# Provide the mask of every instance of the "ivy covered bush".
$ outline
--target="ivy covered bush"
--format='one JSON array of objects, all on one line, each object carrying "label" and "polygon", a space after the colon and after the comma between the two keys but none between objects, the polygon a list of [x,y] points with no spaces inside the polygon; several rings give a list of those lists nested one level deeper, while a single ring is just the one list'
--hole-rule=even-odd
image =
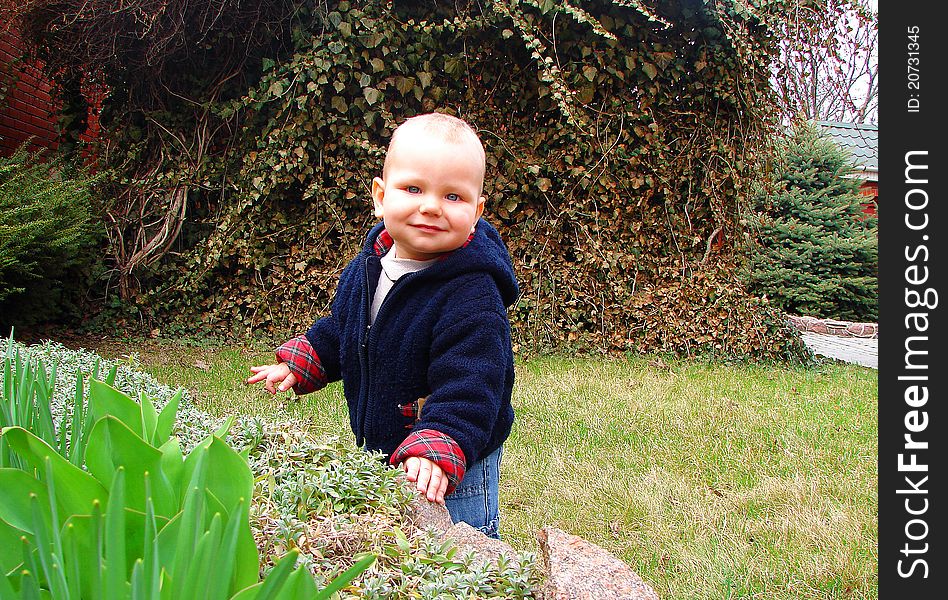
[{"label": "ivy covered bush", "polygon": [[[99,157],[112,169],[116,214],[134,215],[141,205],[152,218],[117,222],[123,240],[153,240],[141,248],[111,247],[123,297],[154,328],[282,337],[297,333],[326,311],[342,266],[357,252],[372,221],[368,185],[380,171],[390,132],[405,118],[425,111],[447,111],[468,120],[479,132],[487,148],[486,214],[508,242],[523,293],[511,314],[518,351],[649,351],[783,359],[801,357],[802,345],[784,326],[779,314],[744,291],[734,271],[744,239],[741,215],[764,155],[775,112],[768,81],[775,21],[788,15],[784,2],[601,0],[576,5],[561,1],[414,3],[285,0],[267,5],[256,25],[233,29],[235,39],[248,34],[247,60],[236,69],[227,42],[218,57],[206,42],[225,35],[224,18],[213,20],[197,41],[192,30],[173,30],[174,20],[156,20],[157,34],[127,13],[96,12],[80,1],[55,5],[64,14],[26,13],[38,49],[60,70],[104,71],[110,86],[103,100],[104,130]],[[122,28],[136,31],[141,41],[126,62],[90,51],[114,42],[97,38]],[[187,92],[166,93],[142,81],[178,81],[189,72]],[[150,63],[140,59],[141,49],[160,45],[169,53]],[[144,12],[193,9],[179,0]],[[238,9],[222,0],[213,9],[224,16]]]},{"label": "ivy covered bush", "polygon": [[[172,432],[182,455],[189,456],[207,446],[213,435],[222,435],[232,450],[216,449],[217,456],[245,457],[248,487],[252,483],[252,501],[245,509],[260,561],[260,574],[265,583],[280,568],[287,587],[304,584],[300,574],[285,580],[291,564],[283,564],[284,556],[298,556],[300,568],[311,576],[314,589],[335,590],[340,598],[530,598],[539,583],[534,555],[526,552],[494,564],[483,564],[410,521],[407,509],[414,492],[399,470],[387,466],[380,458],[334,439],[314,440],[300,423],[237,416],[229,419],[216,419],[193,408],[186,392],[159,384],[151,376],[134,368],[134,360],[108,361],[91,352],[70,350],[52,341],[28,347],[12,346],[25,359],[0,376],[0,390],[18,381],[27,363],[49,375],[55,364],[56,386],[51,390],[50,419],[59,430],[72,421],[77,372],[83,398],[112,389],[92,380],[94,375],[111,381],[111,386],[163,415],[178,411]],[[11,514],[5,497],[1,498],[0,516]],[[0,427],[11,425],[6,411],[0,414]],[[68,425],[63,447],[71,447]],[[282,598],[325,596],[283,594]],[[0,562],[6,567],[7,555],[0,551]],[[331,587],[344,572],[351,575]],[[0,538],[6,533],[4,523],[0,520]],[[111,399],[123,406],[121,397]],[[0,340],[6,349],[10,340]],[[248,577],[255,582],[256,572]]]}]

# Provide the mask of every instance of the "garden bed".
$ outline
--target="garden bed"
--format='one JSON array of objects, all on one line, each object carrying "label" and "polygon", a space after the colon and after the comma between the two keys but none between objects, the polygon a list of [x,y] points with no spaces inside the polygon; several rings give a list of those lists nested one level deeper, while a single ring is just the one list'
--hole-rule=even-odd
[{"label": "garden bed", "polygon": [[[374,563],[340,592],[342,598],[530,598],[538,582],[533,554],[519,552],[508,559],[486,564],[413,521],[409,508],[415,494],[401,472],[386,465],[377,455],[364,452],[336,438],[315,439],[300,422],[237,415],[223,440],[236,451],[244,453],[253,475],[253,493],[249,513],[251,529],[260,557],[260,576],[266,576],[290,550],[299,552],[299,563],[307,568],[320,589],[369,554],[376,557]],[[76,386],[76,372],[81,373],[87,392],[92,372],[102,377],[114,367],[114,387],[132,397],[147,396],[159,412],[171,402],[179,402],[173,431],[185,456],[226,424],[224,419],[196,409],[185,390],[174,390],[132,366],[133,360],[108,360],[86,349],[71,350],[59,343],[47,342],[29,347],[14,345],[34,364],[55,365],[58,376],[50,404],[53,421],[58,424],[68,417]]]}]

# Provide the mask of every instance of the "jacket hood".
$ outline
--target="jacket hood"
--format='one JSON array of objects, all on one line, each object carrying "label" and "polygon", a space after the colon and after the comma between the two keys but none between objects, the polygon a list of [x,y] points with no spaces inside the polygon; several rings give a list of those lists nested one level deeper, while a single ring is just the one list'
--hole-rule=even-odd
[{"label": "jacket hood", "polygon": [[[505,306],[510,307],[519,297],[519,289],[508,250],[496,229],[481,217],[476,224],[475,232],[465,246],[442,256],[438,262],[424,270],[424,277],[449,278],[465,273],[482,272],[488,273],[496,282]],[[381,243],[387,236],[383,221],[373,227],[366,238],[363,253],[371,257],[383,254],[389,250],[391,244]]]}]

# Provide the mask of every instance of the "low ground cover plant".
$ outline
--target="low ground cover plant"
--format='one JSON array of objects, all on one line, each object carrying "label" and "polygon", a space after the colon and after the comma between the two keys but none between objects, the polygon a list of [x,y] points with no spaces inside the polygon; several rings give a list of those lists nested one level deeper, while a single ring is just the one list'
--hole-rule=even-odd
[{"label": "low ground cover plant", "polygon": [[[2,438],[3,468],[25,459],[28,469],[51,459],[60,478],[75,478],[86,492],[76,507],[98,498],[103,508],[99,517],[59,510],[60,527],[49,527],[35,544],[44,549],[53,540],[46,559],[24,569],[20,551],[2,557],[3,573],[12,573],[8,590],[0,583],[0,598],[49,588],[56,597],[181,597],[207,589],[219,592],[213,597],[261,598],[282,589],[282,597],[382,598],[530,598],[538,580],[529,552],[495,564],[480,564],[404,518],[413,493],[401,474],[378,459],[333,437],[317,439],[291,420],[279,422],[243,416],[215,417],[194,408],[187,393],[159,384],[154,378],[135,369],[133,360],[104,360],[93,352],[69,350],[56,343],[29,347],[30,358],[16,358],[22,348],[8,341],[9,360],[3,375],[5,407]],[[127,578],[119,578],[115,569],[75,568],[102,577],[76,580],[67,572],[60,582],[51,573],[62,572],[62,564],[77,565],[74,552],[60,553],[57,530],[70,528],[71,520],[99,522],[102,535],[111,541],[99,558],[107,567],[110,555],[128,554]],[[0,530],[3,539],[16,540],[28,522],[26,503],[2,496]],[[40,476],[24,487],[27,470],[1,470],[27,490],[39,490],[54,478]],[[70,392],[54,383],[53,370],[78,373]],[[167,550],[174,538],[186,539],[193,546],[174,552]],[[137,402],[121,390],[149,390],[154,396],[139,392]],[[51,440],[51,444],[19,425],[29,425]],[[82,465],[69,462],[69,455],[85,457]],[[82,539],[96,541],[95,529]],[[14,394],[29,401],[12,402]],[[35,540],[36,526],[26,532]],[[105,372],[104,382],[92,377]],[[186,566],[181,556],[193,557]]]}]

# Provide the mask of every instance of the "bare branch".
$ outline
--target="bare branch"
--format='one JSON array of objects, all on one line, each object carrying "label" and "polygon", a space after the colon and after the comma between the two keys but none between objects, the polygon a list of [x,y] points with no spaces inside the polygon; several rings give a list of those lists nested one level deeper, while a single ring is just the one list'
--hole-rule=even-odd
[{"label": "bare branch", "polygon": [[773,66],[772,83],[780,101],[783,120],[788,121],[800,115],[810,119],[860,122],[875,121],[878,102],[878,15],[871,0],[799,0],[784,22],[780,37],[780,58]]}]

